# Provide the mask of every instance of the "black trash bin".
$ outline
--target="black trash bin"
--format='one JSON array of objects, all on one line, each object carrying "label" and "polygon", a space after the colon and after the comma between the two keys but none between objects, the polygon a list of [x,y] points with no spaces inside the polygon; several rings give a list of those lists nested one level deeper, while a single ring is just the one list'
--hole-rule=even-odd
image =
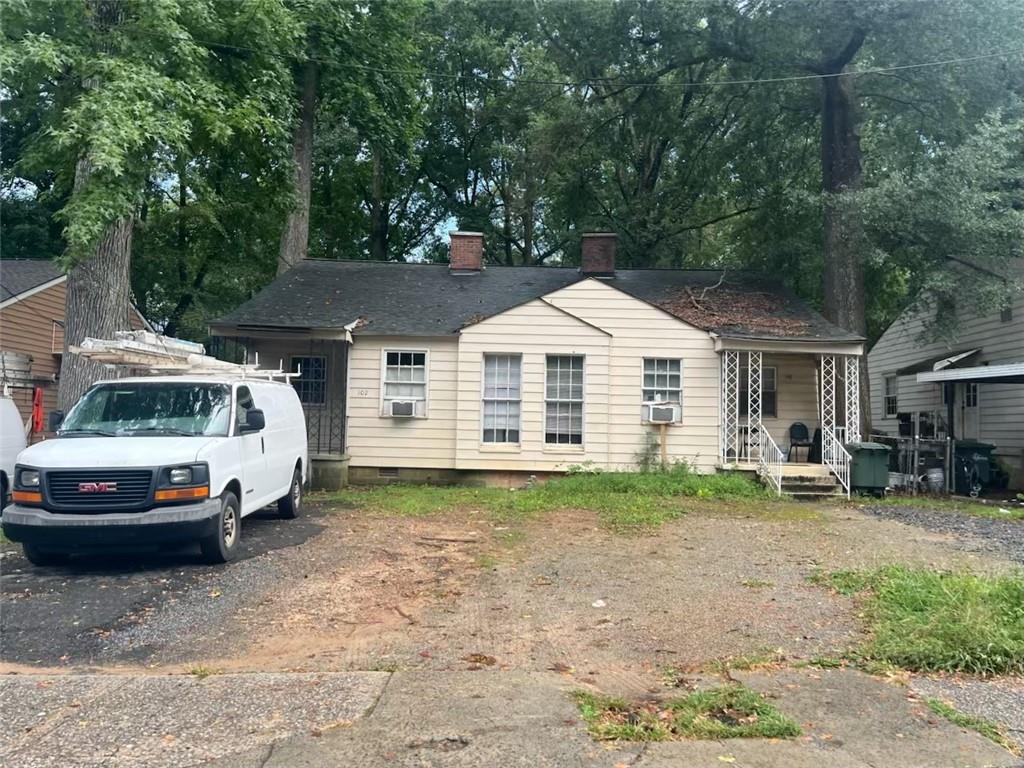
[{"label": "black trash bin", "polygon": [[992,486],[996,474],[992,455],[996,447],[995,445],[974,440],[958,440],[955,444],[955,489],[958,494],[965,495],[975,495],[988,487]]},{"label": "black trash bin", "polygon": [[853,442],[845,446],[851,457],[850,481],[851,491],[879,495],[883,495],[888,485],[890,447],[884,444],[872,442]]}]

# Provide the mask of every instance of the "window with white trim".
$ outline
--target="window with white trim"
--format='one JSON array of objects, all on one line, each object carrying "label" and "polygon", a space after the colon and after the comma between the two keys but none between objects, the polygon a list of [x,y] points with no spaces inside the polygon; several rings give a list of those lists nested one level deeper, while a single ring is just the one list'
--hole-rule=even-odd
[{"label": "window with white trim", "polygon": [[556,445],[583,445],[584,387],[584,357],[575,355],[548,355],[546,359],[545,404],[545,443]]},{"label": "window with white trim", "polygon": [[298,378],[292,379],[291,382],[299,397],[300,401],[303,405],[320,406],[324,405],[326,401],[327,368],[325,356],[291,356],[291,371],[299,374]]},{"label": "window with white trim", "polygon": [[884,377],[884,414],[885,418],[895,418],[898,414],[898,376],[894,375],[890,375]]},{"label": "window with white trim", "polygon": [[521,355],[485,354],[484,359],[484,378],[482,398],[482,442],[489,444],[518,444],[520,440]]},{"label": "window with white trim", "polygon": [[643,362],[643,390],[642,395],[644,403],[672,403],[682,406],[682,360],[677,358],[645,358]]},{"label": "window with white trim", "polygon": [[[773,366],[761,366],[761,418],[777,418],[777,368]],[[739,415],[744,416],[749,415],[749,372],[746,366],[740,368],[739,381]]]},{"label": "window with white trim", "polygon": [[964,387],[964,407],[969,408],[975,408],[978,406],[979,394],[979,386],[977,382],[967,382]]},{"label": "window with white trim", "polygon": [[427,351],[409,350],[384,350],[384,364],[382,378],[384,416],[391,416],[391,402],[414,402],[414,416],[426,416],[427,384]]}]

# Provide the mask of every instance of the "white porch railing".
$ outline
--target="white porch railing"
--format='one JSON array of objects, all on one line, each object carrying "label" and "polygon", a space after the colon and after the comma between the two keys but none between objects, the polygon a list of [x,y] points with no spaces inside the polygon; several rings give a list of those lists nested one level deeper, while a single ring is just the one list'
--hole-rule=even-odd
[{"label": "white porch railing", "polygon": [[822,462],[834,473],[848,498],[850,495],[850,474],[851,456],[846,450],[834,429],[822,429]]},{"label": "white porch railing", "polygon": [[782,490],[782,467],[785,460],[784,454],[766,429],[761,428],[759,432],[758,472],[775,490],[777,494],[781,495]]}]

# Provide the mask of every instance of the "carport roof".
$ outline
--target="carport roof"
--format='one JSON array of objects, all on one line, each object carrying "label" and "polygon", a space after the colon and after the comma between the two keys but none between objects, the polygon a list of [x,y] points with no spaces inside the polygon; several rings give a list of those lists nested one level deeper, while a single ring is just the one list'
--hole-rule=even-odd
[{"label": "carport roof", "polygon": [[917,373],[917,382],[924,383],[969,382],[986,383],[1017,383],[1024,384],[1024,362],[977,366],[966,368],[952,368],[939,371]]}]

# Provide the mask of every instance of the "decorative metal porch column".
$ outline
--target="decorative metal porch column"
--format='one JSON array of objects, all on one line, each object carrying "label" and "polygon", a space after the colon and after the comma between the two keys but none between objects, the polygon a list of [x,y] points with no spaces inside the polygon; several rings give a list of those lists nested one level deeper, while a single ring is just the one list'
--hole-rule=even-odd
[{"label": "decorative metal porch column", "polygon": [[822,433],[834,433],[836,425],[836,357],[832,355],[822,355],[821,360],[821,425]]},{"label": "decorative metal porch column", "polygon": [[748,353],[748,413],[747,436],[747,454],[748,460],[760,459],[760,442],[762,403],[762,353],[752,351]]},{"label": "decorative metal porch column", "polygon": [[739,451],[738,429],[739,423],[739,378],[740,374],[739,353],[735,351],[723,351],[721,358],[721,417],[722,431],[721,440],[722,464],[739,460]]},{"label": "decorative metal porch column", "polygon": [[845,356],[845,379],[846,443],[861,441],[860,422],[860,401],[859,358],[855,356]]}]

